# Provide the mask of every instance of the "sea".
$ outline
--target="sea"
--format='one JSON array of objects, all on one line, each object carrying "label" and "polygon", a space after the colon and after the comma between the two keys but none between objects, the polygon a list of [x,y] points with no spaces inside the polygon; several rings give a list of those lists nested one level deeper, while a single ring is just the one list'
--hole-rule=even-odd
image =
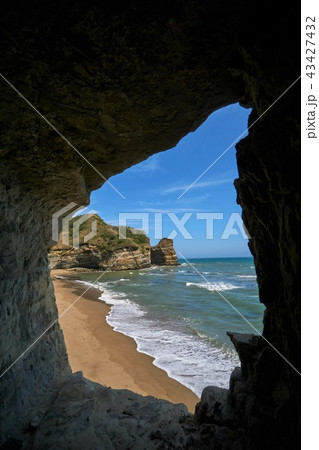
[{"label": "sea", "polygon": [[[153,356],[155,365],[166,371],[168,375],[192,390],[196,395],[200,396],[204,387],[211,385],[228,388],[230,374],[240,362],[226,331],[257,334],[255,330],[262,331],[262,322],[264,307],[259,301],[255,270],[252,258],[213,258],[211,259],[191,259],[187,262],[183,261],[177,267],[152,267],[147,269],[130,271],[109,272],[102,276],[95,285],[102,290],[101,300],[111,305],[111,312],[105,319],[115,330],[133,338],[136,342],[138,351]],[[89,284],[95,282],[100,273],[84,273],[79,275],[82,281]]]}]

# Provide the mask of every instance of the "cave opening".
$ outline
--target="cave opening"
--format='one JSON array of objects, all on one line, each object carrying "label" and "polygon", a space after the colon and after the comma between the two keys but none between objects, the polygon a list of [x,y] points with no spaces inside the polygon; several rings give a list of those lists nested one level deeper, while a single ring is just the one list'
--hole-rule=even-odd
[{"label": "cave opening", "polygon": [[[241,363],[226,332],[233,331],[244,333],[261,332],[264,308],[259,299],[254,262],[248,247],[248,238],[241,223],[241,208],[236,202],[234,180],[238,176],[234,143],[245,135],[250,110],[235,104],[216,111],[195,131],[185,136],[175,148],[157,154],[111,178],[112,186],[105,184],[91,195],[91,201],[87,209],[113,227],[122,223],[125,216],[125,226],[141,228],[150,239],[150,244],[154,246],[163,238],[172,238],[180,266],[174,267],[146,268],[143,260],[136,264],[136,257],[123,268],[120,264],[127,254],[119,258],[112,270],[101,277],[98,273],[77,274],[82,281],[93,283],[99,278],[96,285],[102,292],[102,299],[111,306],[106,322],[118,331],[134,339],[139,352],[152,356],[155,364],[199,397],[206,386],[213,385],[227,389],[231,372]],[[67,318],[60,322],[66,338],[72,370],[83,370],[88,378],[106,384],[114,383],[114,375],[109,379],[107,370],[99,374],[91,367],[97,364],[93,349],[86,352],[85,361],[74,354],[86,345],[78,339],[78,350],[74,349],[74,322],[68,326]],[[99,268],[98,258],[103,259],[103,253],[91,261],[87,255],[99,248],[101,239],[117,240],[118,247],[123,240],[117,235],[100,233],[84,243],[84,236],[92,230],[85,220],[81,226],[81,252],[86,251],[81,270]],[[227,153],[187,191],[193,180],[217,159],[227,149]],[[119,375],[112,387],[121,388],[126,386]],[[68,267],[69,249],[65,257],[60,267]],[[73,270],[82,265],[80,261],[73,263]],[[113,187],[124,193],[125,198],[120,197]],[[82,217],[86,210],[76,213],[75,218]],[[184,217],[188,218],[183,227],[179,225]],[[57,300],[60,311],[60,297],[58,291]],[[139,386],[138,392],[146,393]],[[54,259],[55,267],[60,268]]]}]

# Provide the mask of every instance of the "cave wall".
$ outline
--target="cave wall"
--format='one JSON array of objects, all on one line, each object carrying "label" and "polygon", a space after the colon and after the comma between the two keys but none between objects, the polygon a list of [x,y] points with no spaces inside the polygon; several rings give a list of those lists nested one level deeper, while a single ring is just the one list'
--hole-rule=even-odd
[{"label": "cave wall", "polygon": [[[233,396],[233,401],[241,415],[252,445],[258,441],[258,448],[270,448],[274,440],[279,448],[300,448],[300,384],[301,356],[300,336],[301,332],[300,313],[300,174],[300,85],[293,91],[274,106],[270,114],[252,128],[248,136],[237,145],[237,160],[239,177],[235,182],[238,195],[237,201],[242,206],[244,222],[251,235],[249,246],[255,261],[260,300],[265,304],[263,335],[268,342],[259,337],[253,339],[251,345],[241,344],[239,339],[232,339],[241,359],[242,371],[250,392],[254,395],[243,396],[234,391],[236,382],[231,381],[230,386]],[[250,124],[258,117],[254,110],[249,119]],[[269,343],[281,354],[280,356]]]},{"label": "cave wall", "polygon": [[0,311],[1,323],[0,340],[1,374],[52,324],[53,326],[46,332],[45,336],[10,369],[0,378],[0,421],[1,441],[9,435],[14,434],[21,424],[33,405],[39,404],[41,398],[48,395],[53,386],[60,383],[63,377],[70,372],[63,336],[58,323],[54,323],[57,315],[53,286],[51,282],[47,256],[47,244],[50,233],[50,219],[45,202],[42,202],[42,197],[26,191],[19,186],[19,181],[14,173],[1,171],[0,194],[1,199],[0,214],[1,231],[0,250],[0,290],[1,306]]},{"label": "cave wall", "polygon": [[[251,121],[263,112],[299,75],[299,12],[294,5],[259,3],[247,2],[244,9],[240,2],[176,1],[158,3],[142,1],[44,3],[32,2],[17,6],[14,1],[5,6],[0,21],[0,35],[3,44],[0,59],[3,75],[35,105],[106,178],[117,173],[157,152],[173,147],[184,135],[195,129],[216,109],[234,102],[253,107]],[[0,153],[1,159],[1,315],[3,322],[1,345],[1,371],[5,370],[15,359],[57,316],[45,253],[50,245],[51,214],[72,201],[82,205],[88,204],[90,192],[103,184],[104,180],[72,149],[1,79]],[[236,185],[245,223],[252,237],[251,249],[255,259],[261,300],[267,307],[264,322],[264,335],[299,369],[299,294],[298,279],[299,257],[299,216],[298,89],[296,85],[271,111],[264,116],[237,147],[239,178]],[[237,424],[247,430],[246,448],[255,448],[259,435],[277,439],[279,448],[296,443],[299,402],[299,380],[289,366],[262,345],[260,340],[247,348],[238,344],[245,382],[250,391],[249,402],[254,405],[254,416],[245,403],[236,402],[236,391],[232,391],[231,401],[241,419]],[[0,379],[2,440],[11,435],[24,414],[51,384],[58,384],[69,370],[61,330],[56,324],[22,359]],[[273,433],[268,431],[270,425],[279,424]],[[255,417],[256,429],[251,425],[250,417]],[[261,423],[266,415],[266,425],[261,431]],[[282,437],[278,440],[278,429],[282,430]]]}]

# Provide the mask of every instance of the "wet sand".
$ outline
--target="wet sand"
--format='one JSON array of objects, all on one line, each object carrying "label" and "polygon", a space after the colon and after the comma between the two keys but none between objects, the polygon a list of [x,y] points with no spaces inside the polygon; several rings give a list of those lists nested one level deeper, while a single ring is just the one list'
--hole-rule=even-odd
[{"label": "wet sand", "polygon": [[174,403],[184,403],[192,413],[199,399],[195,394],[183,385],[169,377],[165,371],[153,365],[153,358],[145,354],[138,352],[135,341],[131,338],[113,330],[107,323],[105,319],[110,310],[110,306],[98,299],[102,292],[92,287],[85,293],[88,286],[74,281],[55,278],[55,275],[69,276],[71,272],[60,270],[54,270],[52,275],[56,296],[56,300],[60,316],[73,302],[77,301],[64,316],[60,318],[60,324],[64,334],[71,367],[74,372],[81,370],[86,377],[103,385],[117,389],[128,389],[143,395],[151,395],[157,398],[166,399]]}]

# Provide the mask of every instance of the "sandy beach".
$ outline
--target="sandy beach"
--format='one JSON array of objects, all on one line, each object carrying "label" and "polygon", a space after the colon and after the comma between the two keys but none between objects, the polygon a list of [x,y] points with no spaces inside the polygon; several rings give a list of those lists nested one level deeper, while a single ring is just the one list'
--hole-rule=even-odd
[{"label": "sandy beach", "polygon": [[135,341],[131,338],[113,330],[107,323],[105,319],[110,310],[110,306],[98,299],[101,293],[97,288],[91,288],[84,294],[87,287],[71,280],[55,278],[55,275],[69,276],[69,272],[55,269],[52,274],[58,309],[60,316],[79,296],[83,295],[60,320],[60,325],[63,330],[70,362],[73,372],[81,370],[86,377],[103,385],[117,389],[128,389],[143,395],[151,395],[157,398],[166,399],[174,403],[184,403],[192,413],[199,399],[195,394],[183,385],[169,377],[166,372],[153,365],[153,358],[145,354],[138,352]]}]

